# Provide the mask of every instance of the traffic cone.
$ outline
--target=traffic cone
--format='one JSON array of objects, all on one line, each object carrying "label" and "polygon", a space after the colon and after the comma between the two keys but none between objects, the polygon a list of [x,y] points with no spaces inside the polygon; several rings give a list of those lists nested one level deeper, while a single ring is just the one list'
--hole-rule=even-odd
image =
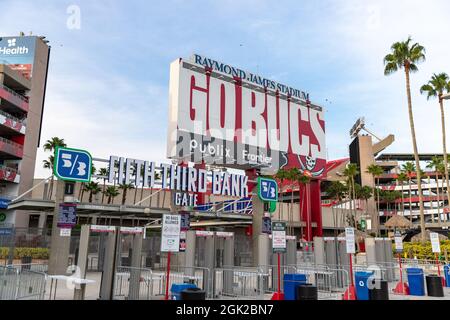
[{"label": "traffic cone", "polygon": [[345,292],[343,298],[343,300],[356,300],[356,291],[354,285],[351,285]]}]

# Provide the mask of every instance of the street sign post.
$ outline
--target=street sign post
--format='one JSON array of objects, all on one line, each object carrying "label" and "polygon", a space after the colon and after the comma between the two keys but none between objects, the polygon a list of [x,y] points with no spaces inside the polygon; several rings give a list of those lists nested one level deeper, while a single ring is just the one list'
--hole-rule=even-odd
[{"label": "street sign post", "polygon": [[346,250],[347,254],[349,254],[350,270],[350,284],[351,284],[344,296],[345,300],[355,300],[355,290],[353,276],[353,261],[352,256],[355,252],[356,254],[355,239],[355,232],[354,228],[348,227],[349,228],[345,228],[345,232]]},{"label": "street sign post", "polygon": [[[439,259],[439,255],[441,252],[439,236],[439,234],[434,232],[432,232],[430,233],[430,237],[432,248],[432,252],[435,253],[436,264],[438,268],[438,274],[440,278],[441,276]],[[442,279],[443,286],[445,286],[445,279]]]},{"label": "street sign post", "polygon": [[[170,266],[171,252],[180,252],[180,239],[181,219],[181,215],[177,214],[163,214],[162,219],[161,247],[161,252],[168,252],[167,264],[167,268],[166,279],[171,279],[170,278]],[[169,294],[168,295],[169,285],[169,281],[167,280],[166,283],[165,300],[168,300]]]},{"label": "street sign post", "polygon": [[273,253],[277,253],[278,267],[278,288],[277,295],[274,296],[273,300],[283,300],[283,297],[281,293],[281,280],[280,253],[286,253],[286,222],[276,221],[272,221],[272,243]]},{"label": "street sign post", "polygon": [[67,181],[82,182],[90,182],[91,178],[92,170],[92,157],[89,152],[83,150],[61,147],[57,147],[55,151],[54,162],[54,173],[59,179]]}]

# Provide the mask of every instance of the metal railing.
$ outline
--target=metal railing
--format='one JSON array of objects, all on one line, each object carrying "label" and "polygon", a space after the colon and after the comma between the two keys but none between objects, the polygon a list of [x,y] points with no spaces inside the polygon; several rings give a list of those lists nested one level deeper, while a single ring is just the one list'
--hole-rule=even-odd
[{"label": "metal railing", "polygon": [[0,170],[2,170],[12,173],[19,174],[20,176],[20,171],[16,169],[9,167],[8,167],[4,165],[0,165]]},{"label": "metal railing", "polygon": [[217,299],[256,299],[260,300],[264,299],[264,280],[266,275],[261,268],[256,268],[228,267],[223,268],[218,268],[214,269],[213,276],[214,280],[213,285],[213,293],[212,298]]},{"label": "metal railing", "polygon": [[120,266],[116,269],[114,284],[114,289],[113,300],[149,300],[157,294],[153,291],[154,286],[154,281],[158,279],[153,274],[152,270],[147,268],[140,268]]},{"label": "metal railing", "polygon": [[16,97],[22,100],[23,101],[28,103],[29,101],[28,97],[21,95],[16,92],[8,87],[2,84],[0,84],[0,88],[4,88],[3,89],[11,94]]},{"label": "metal railing", "polygon": [[6,139],[2,137],[0,137],[0,141],[4,142],[5,144],[10,145],[15,148],[17,148],[22,151],[23,149],[23,145],[21,145],[17,143],[10,140]]},{"label": "metal railing", "polygon": [[0,300],[43,300],[45,295],[46,283],[46,273],[31,270],[31,264],[29,269],[23,265],[10,265],[8,266],[0,266]]},{"label": "metal railing", "polygon": [[16,122],[18,122],[22,124],[23,125],[25,125],[24,121],[8,113],[1,110],[0,109],[0,114]]}]

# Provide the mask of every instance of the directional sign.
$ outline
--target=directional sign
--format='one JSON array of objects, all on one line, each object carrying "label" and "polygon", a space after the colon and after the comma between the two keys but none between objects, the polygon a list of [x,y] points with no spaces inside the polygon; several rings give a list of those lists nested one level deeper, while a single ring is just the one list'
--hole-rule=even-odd
[{"label": "directional sign", "polygon": [[59,178],[63,180],[69,181],[90,182],[91,178],[92,162],[92,158],[88,151],[69,148],[57,147],[55,151],[54,170],[55,175]]},{"label": "directional sign", "polygon": [[278,186],[276,180],[268,178],[259,177],[258,180],[258,195],[261,200],[266,201],[277,201],[278,199]]}]

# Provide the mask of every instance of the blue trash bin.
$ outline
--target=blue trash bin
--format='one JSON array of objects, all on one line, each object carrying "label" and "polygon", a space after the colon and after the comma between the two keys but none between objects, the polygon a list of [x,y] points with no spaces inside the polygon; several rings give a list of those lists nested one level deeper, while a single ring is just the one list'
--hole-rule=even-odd
[{"label": "blue trash bin", "polygon": [[370,272],[355,272],[355,280],[356,294],[357,300],[370,300],[369,295],[368,278],[372,276],[374,272]]},{"label": "blue trash bin", "polygon": [[444,268],[445,277],[446,287],[450,287],[450,265],[445,265]]},{"label": "blue trash bin", "polygon": [[172,284],[171,289],[171,300],[181,300],[181,292],[186,289],[195,288],[197,288],[198,287],[194,284],[183,283],[181,284]]},{"label": "blue trash bin", "polygon": [[410,293],[410,295],[419,296],[424,296],[425,294],[424,274],[422,269],[418,268],[408,268],[406,269],[407,273],[408,282]]},{"label": "blue trash bin", "polygon": [[306,275],[304,274],[284,274],[283,280],[284,296],[284,300],[296,300],[296,290],[297,286],[306,284]]}]

